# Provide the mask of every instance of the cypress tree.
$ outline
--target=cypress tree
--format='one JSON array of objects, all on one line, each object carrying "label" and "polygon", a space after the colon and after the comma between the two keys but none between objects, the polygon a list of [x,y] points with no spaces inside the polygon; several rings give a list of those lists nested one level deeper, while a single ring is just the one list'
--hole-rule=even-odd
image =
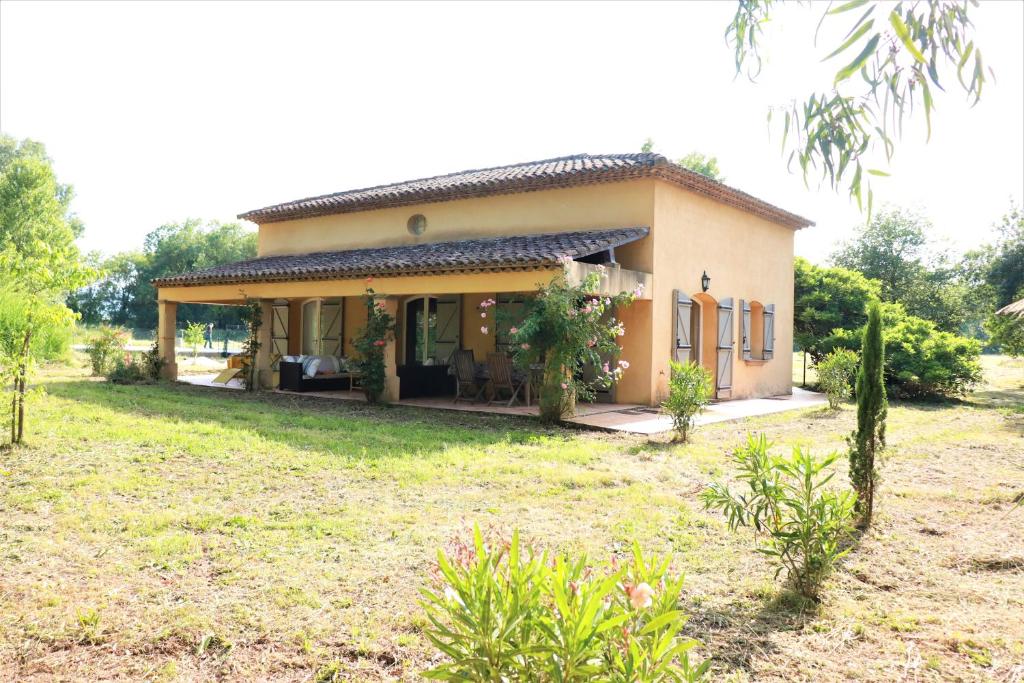
[{"label": "cypress tree", "polygon": [[884,347],[880,306],[876,300],[868,307],[868,321],[863,334],[861,358],[861,364],[856,383],[857,411],[857,429],[850,439],[849,468],[852,485],[858,495],[857,507],[860,528],[866,528],[871,522],[876,481],[875,456],[885,445],[885,424],[887,413],[887,401],[884,380]]}]

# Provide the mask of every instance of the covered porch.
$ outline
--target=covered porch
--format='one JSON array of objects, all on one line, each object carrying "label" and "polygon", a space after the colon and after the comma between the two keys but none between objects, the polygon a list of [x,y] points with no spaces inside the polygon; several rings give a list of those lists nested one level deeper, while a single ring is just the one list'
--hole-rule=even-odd
[{"label": "covered porch", "polygon": [[[614,248],[646,236],[646,228],[439,243],[390,248],[264,258],[158,282],[160,349],[172,349],[178,303],[237,305],[257,299],[263,311],[256,366],[262,389],[280,388],[280,362],[284,356],[332,356],[345,361],[356,357],[354,342],[367,320],[367,285],[375,290],[374,305],[382,306],[396,320],[395,334],[385,341],[386,400],[392,402],[422,399],[452,400],[457,388],[452,360],[455,353],[471,354],[476,365],[486,373],[489,357],[496,353],[511,357],[510,328],[514,326],[525,299],[561,273],[576,283],[600,267],[603,273],[600,295],[638,289],[645,293],[619,316],[640,329],[651,327],[651,274],[622,268],[615,260]],[[650,377],[628,373],[619,386],[599,397],[605,403],[650,403]],[[649,335],[638,334],[622,337],[623,357],[641,359],[650,356]],[[167,377],[177,377],[173,353],[165,352]],[[316,393],[315,382],[302,392]],[[501,254],[488,253],[499,247]]]}]

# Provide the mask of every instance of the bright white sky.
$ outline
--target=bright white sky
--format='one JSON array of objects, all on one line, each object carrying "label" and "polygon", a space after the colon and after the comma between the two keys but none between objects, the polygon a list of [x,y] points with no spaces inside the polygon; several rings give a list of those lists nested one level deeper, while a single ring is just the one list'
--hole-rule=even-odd
[{"label": "bright white sky", "polygon": [[[812,33],[825,5],[784,7],[764,39],[769,60],[757,85],[734,77],[732,55],[722,36],[736,3],[401,4],[256,3],[32,3],[0,2],[0,130],[45,142],[61,179],[76,186],[75,209],[87,226],[82,247],[110,252],[140,247],[144,234],[163,223],[194,217],[229,221],[242,211],[296,198],[467,169],[571,154],[638,151],[645,137],[653,137],[656,150],[676,159],[694,149],[716,155],[730,184],[816,221],[819,226],[798,233],[797,252],[821,261],[862,217],[846,196],[811,186],[785,170],[776,139],[768,139],[766,109],[827,86],[839,64],[818,62],[837,43],[834,30],[812,45]],[[991,239],[991,226],[1024,191],[1024,3],[987,1],[974,13],[979,43],[998,80],[986,87],[982,103],[970,110],[954,82],[938,100],[932,141],[925,145],[923,125],[907,129],[889,178],[875,182],[876,201],[917,207],[934,221],[936,234],[959,251]]]}]

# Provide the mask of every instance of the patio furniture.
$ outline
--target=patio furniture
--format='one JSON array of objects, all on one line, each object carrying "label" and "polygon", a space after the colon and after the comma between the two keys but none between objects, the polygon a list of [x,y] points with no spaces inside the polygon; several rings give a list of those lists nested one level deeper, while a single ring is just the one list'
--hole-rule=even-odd
[{"label": "patio furniture", "polygon": [[282,360],[280,364],[279,377],[279,386],[280,390],[299,392],[347,390],[353,391],[361,378],[360,373],[352,371],[341,372],[328,375],[303,376],[303,363]]},{"label": "patio furniture", "polygon": [[498,398],[502,392],[509,392],[507,406],[510,407],[517,401],[519,393],[525,385],[525,378],[517,376],[510,359],[505,353],[489,353],[487,357],[488,372],[490,379],[490,385],[492,389],[492,395],[488,405],[505,401]]},{"label": "patio furniture", "polygon": [[475,361],[472,350],[457,349],[453,355],[456,383],[456,395],[454,400],[455,404],[460,400],[467,400],[475,403],[480,399],[486,385],[478,379]]}]

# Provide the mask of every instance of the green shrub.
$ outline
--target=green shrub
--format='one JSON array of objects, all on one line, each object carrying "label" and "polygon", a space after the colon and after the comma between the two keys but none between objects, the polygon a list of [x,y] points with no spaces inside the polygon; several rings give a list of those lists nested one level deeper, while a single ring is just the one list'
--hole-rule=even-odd
[{"label": "green shrub", "polygon": [[[982,377],[980,362],[981,345],[978,341],[938,330],[934,322],[907,315],[901,304],[881,304],[886,354],[885,361],[885,380],[891,395],[903,398],[949,397],[966,394]],[[854,350],[860,349],[864,327],[854,330],[834,330],[827,342],[828,348],[843,348]]]},{"label": "green shrub", "polygon": [[118,357],[113,363],[106,375],[107,380],[113,383],[120,384],[136,384],[147,383],[151,381],[147,376],[144,365],[135,361],[134,357],[129,353],[122,357]]},{"label": "green shrub", "polygon": [[852,530],[851,522],[856,495],[848,490],[837,492],[825,488],[835,473],[826,471],[839,457],[835,452],[818,461],[809,451],[796,447],[789,458],[770,455],[766,436],[755,437],[748,437],[747,446],[735,450],[734,457],[740,469],[739,479],[746,483],[746,493],[735,493],[722,483],[713,483],[701,494],[706,509],[720,509],[726,514],[730,529],[735,530],[741,526],[752,526],[757,533],[758,551],[769,557],[776,567],[776,577],[785,570],[791,586],[808,599],[816,599],[822,582],[834,565],[848,550],[843,547]]},{"label": "green shrub", "polygon": [[477,527],[471,543],[455,542],[439,554],[434,590],[422,589],[422,605],[431,624],[425,631],[427,638],[451,660],[424,673],[427,678],[456,681],[693,681],[702,680],[710,662],[691,665],[688,654],[697,641],[679,636],[687,616],[678,608],[684,579],[670,575],[668,559],[645,558],[635,545],[631,564],[593,568],[584,556],[576,559],[560,554],[539,553],[521,545],[516,532],[510,541],[485,541]]},{"label": "green shrub", "polygon": [[837,349],[828,354],[815,364],[819,382],[820,389],[826,393],[830,408],[834,410],[838,409],[843,401],[850,397],[852,387],[851,382],[857,370],[858,357],[856,353],[847,349]]},{"label": "green shrub", "polygon": [[670,360],[671,371],[668,399],[662,403],[662,408],[671,416],[675,435],[682,441],[686,443],[690,431],[692,430],[695,416],[700,413],[709,402],[711,394],[711,375],[702,365],[691,362],[680,363]]},{"label": "green shrub", "polygon": [[120,328],[103,325],[97,329],[94,339],[86,352],[90,359],[92,374],[106,376],[113,368],[114,363],[122,356],[127,342],[127,332]]}]

